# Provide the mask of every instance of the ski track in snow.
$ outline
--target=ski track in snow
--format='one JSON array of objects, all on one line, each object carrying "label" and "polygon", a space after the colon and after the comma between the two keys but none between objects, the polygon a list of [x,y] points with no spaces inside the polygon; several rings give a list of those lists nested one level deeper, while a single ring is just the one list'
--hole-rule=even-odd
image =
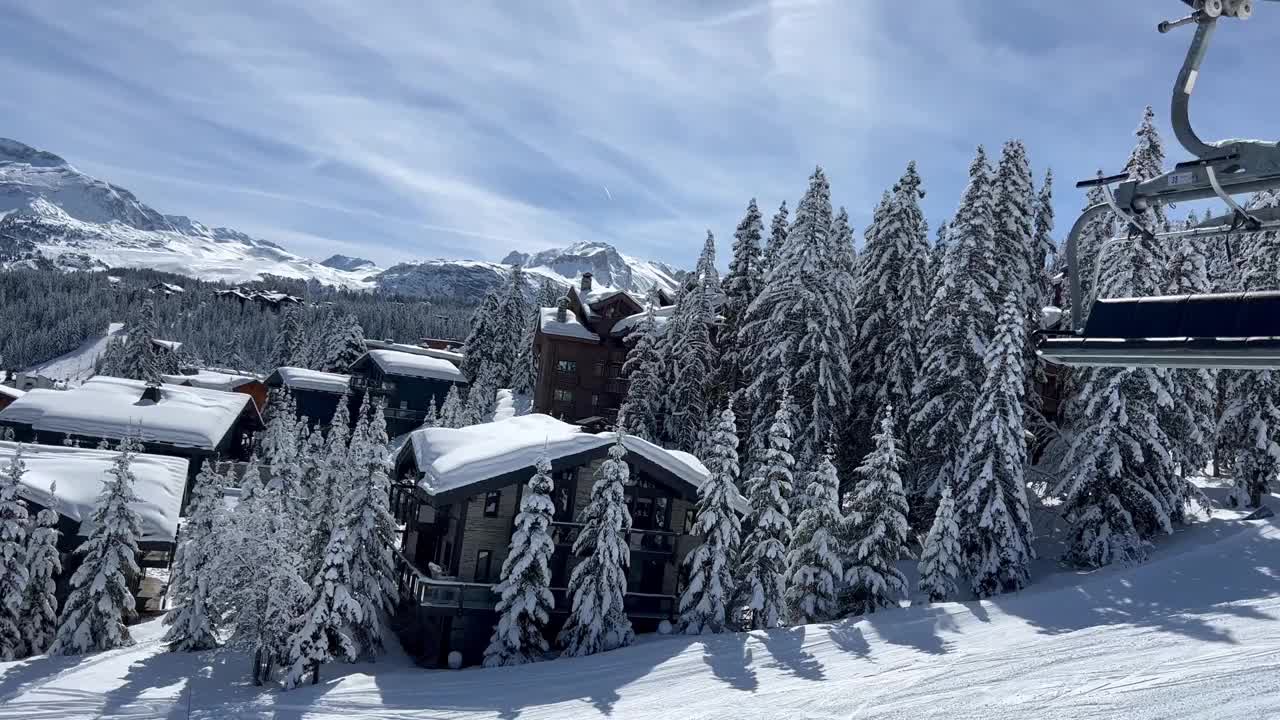
[{"label": "ski track in snow", "polygon": [[108,342],[115,337],[123,337],[124,323],[110,323],[105,334],[89,338],[78,348],[54,359],[27,368],[24,372],[29,375],[44,377],[51,380],[63,380],[73,383],[83,382],[93,375],[96,360],[106,350]]},{"label": "ski track in snow", "polygon": [[635,647],[586,658],[558,660],[520,668],[425,671],[414,666],[398,651],[375,664],[326,665],[321,685],[286,692],[254,688],[246,682],[246,657],[229,652],[190,655],[161,653],[159,621],[135,627],[136,647],[85,657],[36,659],[0,664],[0,720],[103,718],[341,718],[345,720],[515,718],[538,720],[608,717],[623,720],[646,718],[946,718],[950,720],[1006,718],[1262,718],[1275,712],[1280,689],[1280,520],[1242,522],[1220,512],[1215,520],[1190,527],[1159,547],[1147,564],[1083,574],[1063,573],[1048,587],[981,602],[940,604],[879,613],[863,619],[773,631],[692,638],[643,637]]}]

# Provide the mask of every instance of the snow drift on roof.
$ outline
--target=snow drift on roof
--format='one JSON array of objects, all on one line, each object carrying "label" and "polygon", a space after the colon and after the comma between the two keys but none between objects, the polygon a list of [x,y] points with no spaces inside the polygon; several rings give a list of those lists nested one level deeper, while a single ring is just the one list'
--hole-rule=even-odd
[{"label": "snow drift on roof", "polygon": [[[647,313],[647,311],[631,315],[619,320],[612,328],[610,333],[614,336],[622,336],[641,326]],[[654,321],[656,330],[660,332],[664,330],[670,314],[660,315],[655,312]]]},{"label": "snow drift on roof", "polygon": [[347,393],[351,376],[340,374],[323,372],[302,368],[285,366],[278,368],[274,374],[279,376],[282,383],[292,389],[302,389],[339,394]]},{"label": "snow drift on roof", "polygon": [[[412,431],[410,439],[419,470],[424,474],[419,485],[430,494],[445,493],[509,473],[532,467],[544,451],[553,460],[609,446],[616,440],[616,433],[589,434],[578,427],[542,414],[530,414],[459,429],[427,428]],[[710,477],[708,470],[693,456],[682,452],[667,450],[635,436],[626,435],[622,441],[626,449],[658,465],[695,488],[700,488]],[[747,500],[736,494],[735,506],[744,513],[747,509]]]},{"label": "snow drift on roof", "polygon": [[3,385],[0,385],[0,395],[14,399],[22,397],[25,393],[24,391],[11,387]]},{"label": "snow drift on roof", "polygon": [[[20,492],[27,500],[46,507],[50,506],[50,485],[56,481],[56,510],[64,516],[81,523],[78,534],[86,537],[93,528],[89,519],[118,452],[60,446],[23,445],[23,460],[28,470],[23,477]],[[132,505],[142,519],[142,541],[174,542],[188,468],[186,459],[139,453],[130,466],[135,477],[134,490],[138,500]],[[16,451],[17,443],[0,441],[0,469],[7,467]]]},{"label": "snow drift on roof", "polygon": [[146,385],[143,381],[103,376],[96,376],[80,386],[67,391],[33,390],[0,412],[0,421],[28,424],[38,431],[117,439],[129,434],[138,435],[143,442],[155,442],[184,447],[214,450],[253,399],[249,395],[167,384],[163,384],[160,402],[142,401],[142,395]]},{"label": "snow drift on roof", "polygon": [[260,380],[256,376],[227,373],[209,370],[202,370],[193,375],[175,374],[161,375],[163,382],[178,385],[188,385],[193,387],[230,392],[243,385]]},{"label": "snow drift on roof", "polygon": [[386,374],[435,379],[464,383],[466,378],[453,363],[435,357],[383,349],[377,349],[368,351],[367,356],[374,361]]},{"label": "snow drift on roof", "polygon": [[599,342],[600,337],[583,326],[572,310],[566,310],[566,322],[557,321],[557,308],[541,308],[540,323],[543,334],[580,339]]},{"label": "snow drift on roof", "polygon": [[371,340],[365,339],[366,346],[370,349],[382,349],[391,350],[447,360],[456,365],[462,362],[464,356],[461,352],[385,341]]}]

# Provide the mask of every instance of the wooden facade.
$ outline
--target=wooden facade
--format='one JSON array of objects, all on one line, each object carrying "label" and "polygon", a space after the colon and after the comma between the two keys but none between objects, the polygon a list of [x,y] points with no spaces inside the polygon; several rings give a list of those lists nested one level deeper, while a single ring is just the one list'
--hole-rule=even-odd
[{"label": "wooden facade", "polygon": [[599,339],[593,340],[545,332],[540,324],[534,339],[534,351],[538,367],[533,406],[534,411],[572,422],[597,419],[600,426],[612,426],[626,393],[628,385],[621,372],[629,348],[622,338],[613,335],[614,325],[624,318],[643,312],[641,305],[627,293],[619,292],[593,299],[591,273],[585,273],[579,287],[570,289],[566,296],[569,302],[568,309],[584,327]]},{"label": "wooden facade", "polygon": [[[530,467],[439,495],[428,495],[417,486],[418,473],[410,451],[399,456],[393,502],[398,521],[405,526],[399,562],[401,640],[406,649],[428,667],[444,667],[449,651],[460,651],[466,664],[479,663],[497,618],[492,587],[500,578],[525,485],[535,469]],[[697,489],[646,458],[630,452],[626,458],[631,476],[625,491],[634,526],[627,537],[631,548],[626,610],[638,632],[653,632],[661,621],[674,619],[683,582],[683,559],[701,540],[691,534]],[[548,637],[551,641],[569,612],[568,579],[579,559],[572,555],[571,547],[581,529],[581,514],[588,504],[596,472],[607,456],[608,447],[552,460],[555,513],[552,529],[555,551],[552,562],[552,587],[556,602]]]},{"label": "wooden facade", "polygon": [[410,375],[394,374],[385,370],[367,354],[351,366],[351,383],[353,391],[363,396],[363,392],[368,391],[385,403],[384,413],[389,437],[397,437],[422,426],[428,411],[433,407],[438,410],[443,404],[450,388],[456,384],[460,386],[460,391],[465,390],[467,385],[436,378],[427,378]]}]

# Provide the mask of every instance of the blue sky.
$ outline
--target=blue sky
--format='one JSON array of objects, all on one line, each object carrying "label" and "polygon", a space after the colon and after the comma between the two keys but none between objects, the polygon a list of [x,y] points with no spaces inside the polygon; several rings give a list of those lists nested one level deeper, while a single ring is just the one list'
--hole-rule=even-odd
[{"label": "blue sky", "polygon": [[[860,233],[881,193],[914,158],[927,184],[926,211],[933,226],[954,212],[975,146],[1023,138],[1039,178],[1047,166],[1056,173],[1059,236],[1083,201],[1071,184],[1097,170],[1120,171],[1144,105],[1154,104],[1165,131],[1170,89],[1191,29],[1160,37],[1153,26],[1184,9],[1176,0],[914,0],[644,1],[440,2],[433,0],[42,3],[0,0],[0,67],[5,99],[0,134],[58,153],[86,172],[125,186],[158,210],[244,230],[316,258],[340,251],[386,263],[429,256],[498,259],[511,250],[537,250],[581,240],[609,240],[625,253],[692,266],[708,227],[718,236],[723,265],[733,229],[752,195],[770,214],[782,200],[795,204],[815,163],[826,167],[836,203],[846,205]],[[1253,20],[1222,27],[1192,110],[1205,137],[1270,137],[1278,103],[1266,90],[1267,71],[1280,57],[1280,5],[1263,4]]]}]

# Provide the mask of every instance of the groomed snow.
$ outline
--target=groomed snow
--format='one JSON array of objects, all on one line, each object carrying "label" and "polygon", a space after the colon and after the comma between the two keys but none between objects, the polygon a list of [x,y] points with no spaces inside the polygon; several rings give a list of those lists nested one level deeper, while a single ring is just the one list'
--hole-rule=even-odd
[{"label": "groomed snow", "polygon": [[42,377],[52,381],[64,381],[72,383],[82,382],[94,375],[96,362],[106,349],[109,342],[117,338],[122,340],[126,337],[123,323],[110,323],[103,335],[89,338],[77,349],[51,360],[28,367],[22,374],[33,377]]},{"label": "groomed snow", "polygon": [[981,602],[928,604],[830,624],[692,638],[642,636],[636,646],[584,658],[562,659],[514,668],[427,671],[411,667],[392,641],[391,656],[372,664],[324,666],[321,684],[283,692],[274,687],[254,688],[247,682],[248,657],[237,653],[166,653],[159,641],[165,629],[158,620],[134,627],[137,646],[84,657],[41,657],[0,665],[0,719],[179,718],[198,720],[283,717],[313,720],[478,720],[492,717],[525,720],[777,719],[992,720],[1167,720],[1213,720],[1273,717],[1280,697],[1280,520],[1244,522],[1221,513],[1212,522],[1193,525],[1160,544],[1148,564],[1086,573],[1060,573],[1057,584]]},{"label": "groomed snow", "polygon": [[385,374],[430,379],[436,379],[460,383],[466,383],[466,378],[454,364],[446,360],[419,354],[382,349],[375,349],[368,352],[366,356],[376,363]]},{"label": "groomed snow", "polygon": [[82,385],[67,391],[32,390],[0,412],[0,420],[26,424],[43,433],[59,433],[116,439],[128,434],[138,435],[143,442],[156,442],[213,451],[247,407],[252,406],[252,397],[242,394],[163,384],[160,402],[142,401],[145,385],[142,381],[97,375]]},{"label": "groomed snow", "polygon": [[189,385],[193,387],[230,392],[243,385],[260,380],[256,376],[235,374],[206,370],[202,370],[193,375],[175,374],[161,376],[163,382],[178,385]]},{"label": "groomed snow", "polygon": [[[542,414],[528,414],[509,417],[492,422],[458,429],[426,428],[413,431],[409,437],[419,470],[424,474],[419,484],[430,494],[452,491],[508,473],[532,467],[544,451],[553,460],[605,447],[615,442],[616,434],[612,432],[593,434],[584,432],[582,428]],[[665,449],[634,436],[626,435],[622,442],[626,449],[662,467],[694,488],[700,488],[710,475],[705,466],[692,455]],[[746,500],[738,495],[734,504],[744,512],[747,508]]]},{"label": "groomed snow", "polygon": [[273,377],[278,376],[283,384],[290,388],[342,394],[347,392],[350,384],[350,375],[323,372],[302,368],[285,366],[279,368],[273,373]]},{"label": "groomed snow", "polygon": [[[28,444],[23,446],[23,460],[27,468],[20,492],[27,499],[46,507],[55,507],[60,514],[81,523],[77,534],[86,537],[93,528],[89,519],[118,453],[94,449]],[[188,470],[187,459],[139,453],[130,466],[136,479],[133,488],[138,500],[133,506],[142,519],[143,541],[174,542]],[[18,447],[17,443],[0,441],[0,470],[8,467]],[[55,483],[56,506],[50,504],[50,486]]]},{"label": "groomed snow", "polygon": [[557,321],[557,308],[540,308],[540,323],[541,331],[545,334],[586,340],[596,342],[600,340],[599,336],[587,329],[579,320],[572,310],[566,311],[566,322]]}]

